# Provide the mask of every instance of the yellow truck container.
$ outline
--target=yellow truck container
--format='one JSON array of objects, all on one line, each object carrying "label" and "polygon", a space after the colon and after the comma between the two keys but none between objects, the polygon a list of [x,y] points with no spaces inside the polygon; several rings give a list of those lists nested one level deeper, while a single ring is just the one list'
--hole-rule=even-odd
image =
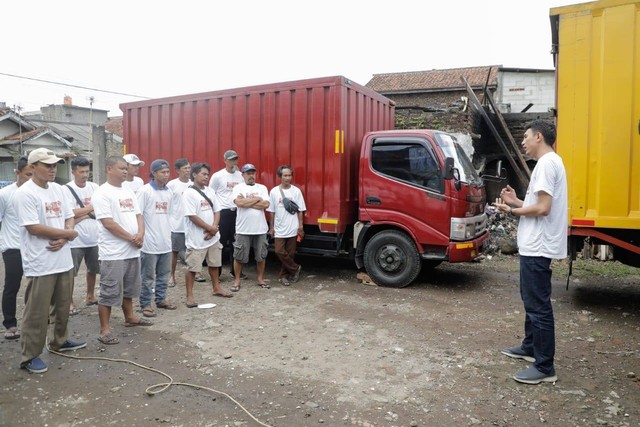
[{"label": "yellow truck container", "polygon": [[567,172],[569,196],[569,242],[573,255],[580,248],[587,236],[596,243],[613,245],[614,257],[622,262],[640,267],[640,0],[602,0],[550,9],[554,58],[556,65],[557,149],[564,162]]}]

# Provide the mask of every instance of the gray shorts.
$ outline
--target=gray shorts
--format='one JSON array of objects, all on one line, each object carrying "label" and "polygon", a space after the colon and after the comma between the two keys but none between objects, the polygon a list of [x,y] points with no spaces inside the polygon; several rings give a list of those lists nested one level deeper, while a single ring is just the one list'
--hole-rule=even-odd
[{"label": "gray shorts", "polygon": [[140,257],[123,260],[101,260],[101,266],[99,304],[110,307],[121,306],[124,298],[138,298],[140,295],[141,282]]},{"label": "gray shorts", "polygon": [[171,238],[172,252],[182,252],[186,251],[185,237],[185,233],[183,233],[171,232]]},{"label": "gray shorts", "polygon": [[88,274],[89,273],[100,274],[100,264],[98,258],[98,246],[94,246],[94,247],[76,248],[71,249],[74,266],[74,276],[77,276],[82,261],[84,257],[84,259]]},{"label": "gray shorts", "polygon": [[198,273],[202,271],[203,265],[203,261],[206,259],[208,267],[216,268],[217,267],[221,267],[222,263],[222,259],[221,255],[222,251],[222,245],[219,241],[213,245],[204,249],[187,249],[185,259],[188,267],[188,271]]},{"label": "gray shorts", "polygon": [[246,264],[249,260],[250,248],[253,248],[256,262],[261,262],[265,260],[268,254],[268,242],[266,234],[254,235],[248,235],[236,234],[235,240],[233,244],[234,250],[233,255],[234,259],[241,263]]}]

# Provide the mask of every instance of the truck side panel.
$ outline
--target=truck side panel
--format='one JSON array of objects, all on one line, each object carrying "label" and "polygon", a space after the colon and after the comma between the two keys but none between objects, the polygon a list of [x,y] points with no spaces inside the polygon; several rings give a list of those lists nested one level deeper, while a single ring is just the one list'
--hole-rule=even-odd
[{"label": "truck side panel", "polygon": [[277,182],[276,172],[279,165],[288,164],[294,167],[294,184],[300,187],[306,199],[308,209],[304,224],[319,225],[322,230],[343,233],[347,226],[355,222],[357,213],[357,177],[359,150],[364,134],[370,131],[392,129],[394,124],[394,105],[390,100],[341,76],[273,84],[122,104],[124,140],[127,152],[135,153],[148,163],[141,173],[142,178],[148,177],[148,166],[155,158],[163,158],[172,163],[178,158],[187,157],[191,162],[207,161],[215,171],[223,167],[222,154],[229,149],[235,149],[240,155],[240,163],[254,163],[258,169],[258,181],[271,189]]},{"label": "truck side panel", "polygon": [[557,80],[558,133],[557,146],[567,169],[569,194],[569,222],[571,226],[640,230],[640,1],[613,1],[609,0],[553,9],[551,15],[558,15]]}]

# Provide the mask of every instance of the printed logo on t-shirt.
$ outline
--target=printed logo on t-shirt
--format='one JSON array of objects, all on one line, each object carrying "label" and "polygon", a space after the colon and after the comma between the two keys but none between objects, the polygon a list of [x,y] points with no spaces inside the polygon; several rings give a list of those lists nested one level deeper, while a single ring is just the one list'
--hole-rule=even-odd
[{"label": "printed logo on t-shirt", "polygon": [[260,197],[260,193],[258,192],[250,192],[252,193],[248,193],[244,196],[247,198],[254,197]]},{"label": "printed logo on t-shirt", "polygon": [[200,203],[200,207],[201,211],[211,210],[211,206],[208,201],[204,200],[201,200]]},{"label": "printed logo on t-shirt", "polygon": [[83,204],[86,206],[91,204],[91,197],[89,196],[90,197],[85,197],[83,201]]},{"label": "printed logo on t-shirt", "polygon": [[122,212],[133,212],[134,208],[134,206],[133,199],[129,198],[125,198],[127,199],[119,199],[119,204],[121,213]]},{"label": "printed logo on t-shirt", "polygon": [[237,182],[231,181],[227,181],[226,186],[228,189],[233,190],[233,188],[239,183]]},{"label": "printed logo on t-shirt", "polygon": [[60,218],[62,215],[62,205],[61,201],[46,202],[45,200],[45,214],[46,218]]},{"label": "printed logo on t-shirt", "polygon": [[158,214],[167,214],[168,212],[168,202],[166,201],[156,201],[155,204],[155,213]]}]

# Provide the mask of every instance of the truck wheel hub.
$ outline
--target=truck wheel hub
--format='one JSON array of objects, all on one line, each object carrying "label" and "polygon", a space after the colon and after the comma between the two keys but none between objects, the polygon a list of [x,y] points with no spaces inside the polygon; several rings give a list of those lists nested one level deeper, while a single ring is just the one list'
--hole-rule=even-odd
[{"label": "truck wheel hub", "polygon": [[394,246],[384,246],[379,253],[378,260],[380,267],[386,271],[390,272],[398,270],[402,263],[403,258],[400,251],[398,247]]}]

